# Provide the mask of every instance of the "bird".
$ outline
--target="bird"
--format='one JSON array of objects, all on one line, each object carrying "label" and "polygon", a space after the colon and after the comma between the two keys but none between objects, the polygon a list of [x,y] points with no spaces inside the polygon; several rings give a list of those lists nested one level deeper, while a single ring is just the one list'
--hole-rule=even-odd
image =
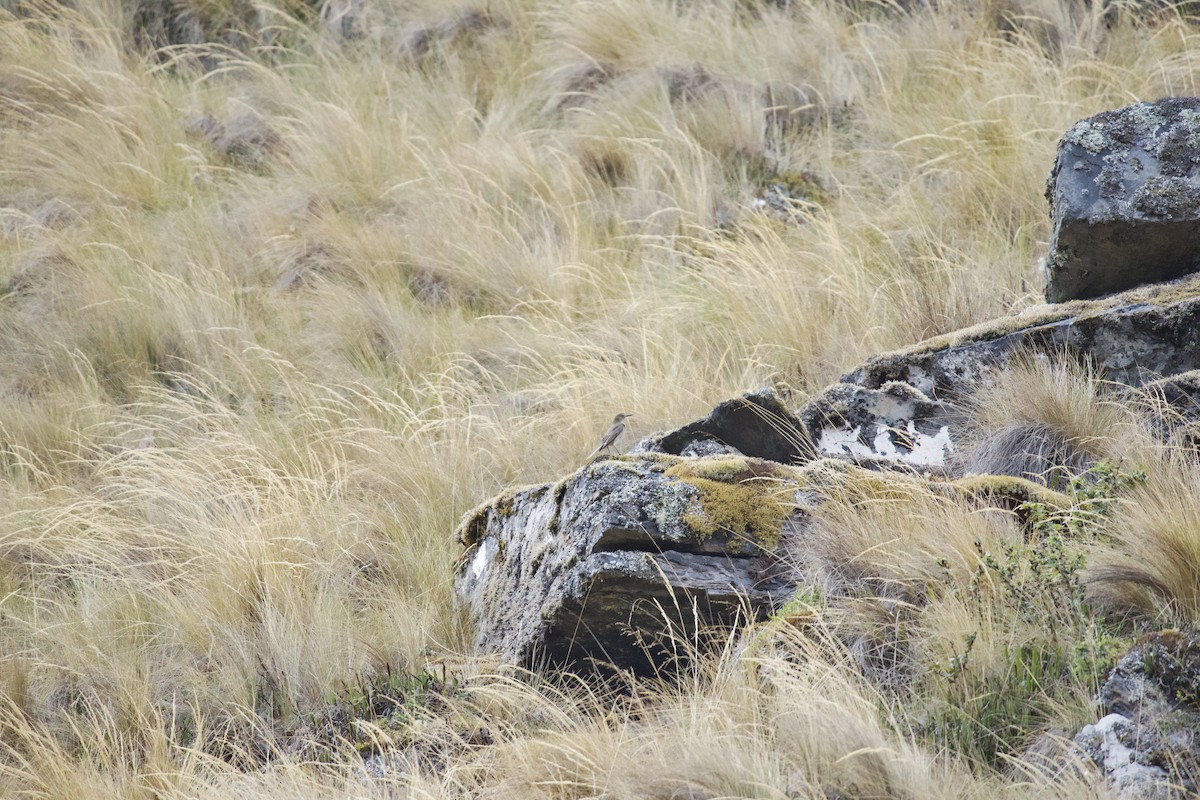
[{"label": "bird", "polygon": [[613,422],[601,438],[597,448],[587,457],[590,459],[605,450],[613,446],[616,441],[624,432],[626,428],[625,419],[634,415],[630,413],[619,413],[614,417]]}]

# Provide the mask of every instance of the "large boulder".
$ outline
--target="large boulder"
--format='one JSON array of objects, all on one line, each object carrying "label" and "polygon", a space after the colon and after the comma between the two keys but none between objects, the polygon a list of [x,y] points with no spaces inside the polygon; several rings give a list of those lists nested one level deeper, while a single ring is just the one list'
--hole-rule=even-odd
[{"label": "large boulder", "polygon": [[780,464],[738,456],[691,458],[646,454],[595,461],[561,482],[518,490],[491,500],[466,516],[458,534],[466,550],[458,569],[456,592],[475,622],[476,647],[525,666],[579,664],[590,660],[604,667],[649,672],[665,664],[672,634],[688,641],[699,624],[727,625],[774,609],[791,591],[778,572],[774,552],[800,501],[798,471]]},{"label": "large boulder", "polygon": [[1062,137],[1047,188],[1053,227],[1047,261],[1047,299],[1052,302],[1095,297],[1154,282],[1169,280],[1200,269],[1200,98],[1170,98],[1108,111],[1078,122]]},{"label": "large boulder", "polygon": [[930,480],[910,474],[882,474],[835,459],[818,459],[798,467],[741,456],[678,457],[659,454],[638,454],[597,460],[560,482],[510,491],[468,513],[458,533],[466,551],[458,564],[455,589],[460,603],[473,621],[477,649],[527,667],[594,668],[663,675],[691,652],[701,629],[716,625],[718,644],[726,628],[776,611],[791,597],[811,562],[810,525],[814,509],[849,485],[874,487],[882,493],[925,490],[942,497],[955,497],[1013,510],[1030,499],[1052,508],[1065,508],[1067,500],[1021,478],[973,478],[950,481]]}]

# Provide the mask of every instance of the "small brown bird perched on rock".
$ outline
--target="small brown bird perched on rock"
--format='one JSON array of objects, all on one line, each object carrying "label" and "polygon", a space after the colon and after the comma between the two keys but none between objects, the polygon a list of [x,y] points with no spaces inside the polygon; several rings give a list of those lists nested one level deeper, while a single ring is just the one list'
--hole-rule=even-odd
[{"label": "small brown bird perched on rock", "polygon": [[587,457],[590,459],[605,450],[613,446],[616,441],[624,432],[626,428],[625,421],[626,418],[633,416],[631,413],[620,413],[615,416],[611,425],[601,438],[598,447]]}]

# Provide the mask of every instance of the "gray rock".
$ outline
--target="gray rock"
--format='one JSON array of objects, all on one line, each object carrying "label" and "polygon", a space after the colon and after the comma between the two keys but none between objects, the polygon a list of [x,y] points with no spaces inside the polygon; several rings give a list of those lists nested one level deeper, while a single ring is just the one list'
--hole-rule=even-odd
[{"label": "gray rock", "polygon": [[[1034,308],[1021,315],[996,320],[873,358],[813,398],[797,413],[814,455],[844,458],[874,468],[930,470],[961,469],[964,454],[970,471],[1025,476],[1058,465],[1077,472],[1088,466],[1071,457],[1070,450],[1048,437],[1035,452],[1023,453],[1039,432],[1028,430],[978,432],[973,449],[953,440],[963,434],[963,414],[956,406],[989,381],[1015,356],[1073,357],[1091,363],[1109,384],[1146,388],[1158,394],[1183,418],[1162,417],[1164,434],[1194,436],[1200,380],[1186,377],[1200,367],[1200,276],[1190,276],[1172,283],[1145,287],[1102,299]],[[1025,457],[1005,467],[994,455],[1019,450]],[[770,452],[760,443],[758,452]]]},{"label": "gray rock", "polygon": [[1154,800],[1176,796],[1171,790],[1167,771],[1159,767],[1140,763],[1138,749],[1141,732],[1131,720],[1119,714],[1109,714],[1093,724],[1085,726],[1075,738],[1075,745],[1103,771],[1106,783],[1117,797],[1123,800]]},{"label": "gray rock", "polygon": [[872,358],[866,364],[843,377],[842,381],[876,390],[893,381],[902,381],[933,399],[950,400],[966,396],[1017,353],[1037,353],[1053,356],[1067,354],[1090,361],[1109,381],[1135,386],[1200,367],[1200,277],[1191,276],[1171,283],[1144,287],[1102,299],[1033,308],[1022,314],[993,321]]},{"label": "gray rock", "polygon": [[[816,568],[807,535],[814,508],[848,481],[863,480],[866,471],[837,459],[818,459],[799,468],[730,454],[698,458],[647,454],[597,460],[560,482],[515,490],[485,503],[465,517],[458,534],[466,550],[456,569],[455,589],[460,605],[474,623],[476,649],[529,668],[545,666],[585,669],[589,663],[645,674],[667,675],[682,655],[679,642],[691,642],[704,626],[717,625],[717,643],[725,641],[722,629],[780,608],[799,583],[811,584]],[[1040,490],[1035,485],[1010,479],[994,484],[981,480],[934,482],[906,474],[880,478],[902,482],[908,489],[920,485],[941,496],[969,497],[983,503],[1005,507]],[[863,656],[865,660],[878,659],[881,647]]]},{"label": "gray rock", "polygon": [[1047,299],[1052,302],[1095,297],[1154,282],[1166,281],[1200,269],[1200,98],[1169,98],[1102,113],[1078,122],[1062,137],[1047,188],[1053,226],[1047,262]]},{"label": "gray rock", "polygon": [[1075,738],[1075,744],[1102,770],[1107,784],[1121,798],[1168,798],[1195,796],[1200,769],[1200,704],[1200,642],[1171,630],[1143,637],[1116,665],[1100,690],[1098,701],[1105,716],[1095,723],[1084,727]]},{"label": "gray rock", "polygon": [[467,549],[457,571],[456,590],[460,601],[476,622],[476,647],[525,666],[581,664],[590,659],[618,669],[651,672],[670,660],[658,639],[667,629],[688,638],[700,622],[720,625],[764,614],[784,599],[790,589],[777,571],[773,554],[791,512],[798,480],[793,469],[755,459],[724,456],[701,459],[649,455],[596,461],[561,482],[519,490],[486,503],[466,517],[458,535]]},{"label": "gray rock", "polygon": [[[1099,300],[1081,301],[1037,309],[873,359],[794,413],[766,389],[722,403],[703,419],[642,441],[631,455],[594,462],[560,482],[512,491],[469,513],[459,532],[466,551],[457,571],[456,592],[474,621],[478,648],[530,667],[548,663],[576,668],[590,660],[644,673],[661,670],[671,659],[670,647],[659,644],[664,631],[690,638],[702,623],[727,624],[775,609],[802,575],[779,568],[780,553],[802,565],[807,511],[822,500],[822,481],[833,480],[848,459],[868,468],[926,473],[943,471],[956,444],[949,438],[959,414],[953,402],[968,395],[1018,353],[1070,354],[1092,361],[1109,380],[1134,386],[1200,367],[1200,275]],[[1008,508],[1016,494],[1041,490],[1018,477],[992,481],[986,476],[928,485],[931,490],[962,493]],[[1177,753],[1181,734],[1171,734],[1158,752]],[[1092,731],[1091,738],[1105,743],[1116,723]],[[1153,760],[1136,762],[1151,767],[1172,768]],[[1115,711],[1138,725],[1138,717]]]},{"label": "gray rock", "polygon": [[643,440],[635,447],[634,452],[651,452],[678,455],[706,455],[715,452],[731,452],[782,463],[803,463],[811,458],[813,449],[802,423],[770,389],[762,389],[721,403],[706,417],[675,430]]}]

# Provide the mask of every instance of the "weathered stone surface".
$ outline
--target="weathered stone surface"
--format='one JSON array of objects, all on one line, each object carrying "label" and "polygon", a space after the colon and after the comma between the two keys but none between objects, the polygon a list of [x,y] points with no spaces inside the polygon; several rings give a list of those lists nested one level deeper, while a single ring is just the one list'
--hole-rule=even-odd
[{"label": "weathered stone surface", "polygon": [[1146,383],[1141,387],[1123,393],[1122,399],[1133,406],[1156,434],[1164,441],[1174,446],[1187,450],[1192,450],[1200,446],[1200,370],[1193,370]]},{"label": "weathered stone surface", "polygon": [[1139,729],[1130,719],[1118,714],[1109,714],[1093,724],[1085,726],[1075,738],[1074,744],[1103,771],[1106,783],[1115,795],[1123,800],[1147,800],[1173,797],[1169,784],[1169,774],[1164,768],[1139,762]]},{"label": "weathered stone surface", "polygon": [[1157,398],[1178,412],[1182,418],[1192,422],[1200,421],[1200,370],[1192,370],[1147,383],[1141,388],[1145,394]]},{"label": "weathered stone surface", "polygon": [[458,571],[456,591],[476,622],[476,643],[479,649],[525,665],[582,663],[591,658],[618,668],[648,671],[663,658],[655,650],[654,637],[668,627],[688,636],[698,621],[719,624],[766,612],[785,597],[789,589],[777,573],[773,553],[795,504],[797,470],[755,459],[724,456],[696,459],[649,455],[596,461],[560,483],[533,487],[496,498],[467,516],[458,534],[467,548]]},{"label": "weathered stone surface", "polygon": [[675,430],[649,438],[636,446],[633,452],[654,452],[678,455],[709,455],[715,452],[739,453],[747,456],[783,463],[802,463],[811,457],[813,450],[800,421],[770,389],[763,389],[721,403],[706,417]]},{"label": "weathered stone surface", "polygon": [[1200,769],[1200,642],[1173,630],[1145,637],[1120,660],[1101,689],[1098,700],[1106,715],[1094,724],[1083,727],[1074,742],[1102,770],[1107,783],[1118,797],[1135,799],[1195,796]]},{"label": "weathered stone surface", "polygon": [[953,408],[931,399],[907,383],[891,381],[876,389],[845,383],[834,384],[812,399],[801,412],[800,417],[818,454],[824,456],[847,457],[854,460],[879,459],[897,466],[903,465],[921,469],[944,467],[953,451],[949,425],[955,414]]},{"label": "weathered stone surface", "polygon": [[[1180,374],[1200,367],[1200,277],[1190,277],[1173,283],[1141,288],[1104,299],[1041,307],[1017,316],[996,320],[873,358],[813,398],[798,414],[817,455],[848,458],[866,466],[925,469],[951,468],[954,451],[970,450],[953,441],[961,432],[962,412],[955,406],[987,382],[1015,356],[1042,355],[1053,358],[1069,356],[1090,362],[1107,381],[1134,386],[1159,386],[1170,402],[1188,409],[1186,378],[1165,384],[1160,376]],[[1027,470],[998,470],[1006,474],[1025,475]]]},{"label": "weathered stone surface", "polygon": [[[979,471],[951,455],[980,455],[980,448],[1011,449],[1010,444],[995,438],[1010,435],[1030,436],[1031,430],[977,432],[973,448],[953,440],[963,434],[961,404],[1016,357],[1073,358],[1090,363],[1107,384],[1141,388],[1163,400],[1158,415],[1163,436],[1182,442],[1200,435],[1194,423],[1200,419],[1200,276],[1190,276],[1170,283],[1144,287],[1102,299],[1043,306],[874,357],[813,398],[798,414],[817,454],[848,458],[866,466],[871,458],[877,467],[926,469],[946,467]],[[993,459],[983,459],[989,472],[1026,476],[1030,469],[1005,468]],[[1056,463],[1049,438],[1047,444],[1043,468]],[[1154,410],[1147,407],[1148,417],[1155,418]]]},{"label": "weathered stone surface", "polygon": [[1169,280],[1200,269],[1200,98],[1168,98],[1152,103],[1140,103],[1100,114],[1078,122],[1062,137],[1047,188],[1053,226],[1047,261],[1047,299],[1052,302],[1095,297],[1154,282]]},{"label": "weathered stone surface", "polygon": [[892,381],[902,381],[932,398],[944,400],[965,396],[1018,352],[1058,355],[1067,354],[1090,361],[1107,380],[1137,386],[1160,378],[1200,367],[1200,277],[1191,276],[1171,283],[1144,287],[1103,299],[1032,309],[1027,313],[999,319],[870,359],[866,364],[843,377],[842,381],[878,390]]},{"label": "weathered stone surface", "polygon": [[814,508],[849,485],[922,487],[932,493],[1011,509],[1031,498],[1053,508],[1064,508],[1069,501],[1026,480],[976,478],[936,482],[910,475],[884,475],[834,459],[818,459],[800,468],[728,454],[701,458],[643,455],[596,461],[561,482],[517,490],[489,501],[468,515],[458,533],[466,549],[457,571],[456,593],[475,624],[477,649],[531,668],[547,664],[578,669],[591,661],[646,674],[668,668],[672,653],[657,644],[667,629],[690,640],[700,623],[725,626],[778,609],[805,577],[811,547],[805,538]]}]

